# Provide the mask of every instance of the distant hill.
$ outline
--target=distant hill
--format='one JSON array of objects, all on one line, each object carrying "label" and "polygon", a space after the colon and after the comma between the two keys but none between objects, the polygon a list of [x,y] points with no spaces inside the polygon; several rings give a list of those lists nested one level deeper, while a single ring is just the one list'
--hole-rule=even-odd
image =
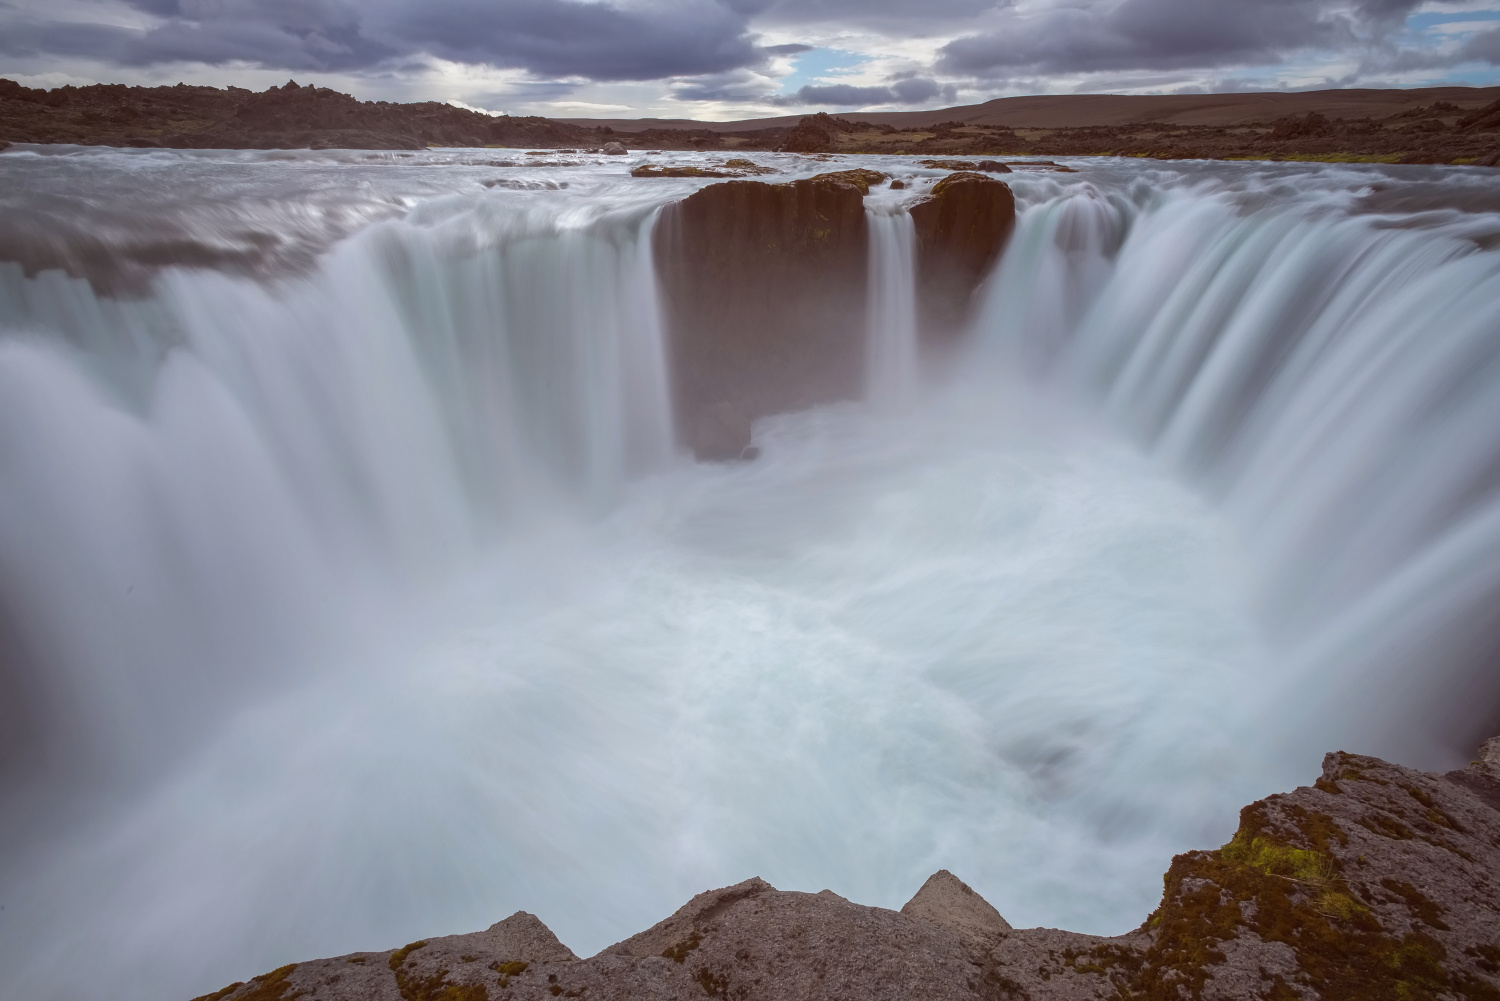
[{"label": "distant hill", "polygon": [[[1500,88],[1445,88],[1169,96],[1080,95],[1007,98],[969,107],[837,117],[825,114],[718,123],[652,120],[605,120],[494,116],[438,103],[365,102],[330,89],[287,84],[258,93],[238,88],[89,86],[34,89],[0,79],[0,149],[14,142],[174,148],[422,149],[428,147],[482,147],[523,150],[778,151],[817,154],[897,154],[953,157],[1117,155],[1177,159],[1300,159],[1500,165]],[[965,160],[933,161],[962,170]]]},{"label": "distant hill", "polygon": [[[1420,89],[1338,90],[1157,96],[1107,95],[1057,95],[1002,98],[979,104],[928,111],[849,113],[846,118],[908,130],[950,121],[1015,129],[1048,129],[1119,126],[1143,121],[1190,126],[1228,127],[1273,121],[1290,115],[1320,114],[1330,118],[1384,118],[1442,101],[1470,111],[1500,99],[1500,88],[1441,87]],[[706,122],[682,119],[597,119],[565,118],[558,121],[587,128],[603,126],[622,133],[652,129],[706,129],[721,133],[795,126],[801,115],[725,122]]]}]

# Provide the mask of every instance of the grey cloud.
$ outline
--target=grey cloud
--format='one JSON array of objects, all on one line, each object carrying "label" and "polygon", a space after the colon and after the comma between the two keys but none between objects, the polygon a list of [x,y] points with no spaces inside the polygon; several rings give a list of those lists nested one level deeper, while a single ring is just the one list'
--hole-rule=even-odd
[{"label": "grey cloud", "polygon": [[769,93],[775,89],[775,84],[767,79],[748,72],[737,72],[703,77],[678,85],[672,89],[673,98],[686,101],[717,101],[737,103],[758,103],[764,101]]},{"label": "grey cloud", "polygon": [[943,86],[928,78],[906,78],[897,80],[891,86],[859,86],[843,84],[802,86],[795,94],[769,98],[769,103],[781,106],[800,106],[804,105],[854,108],[882,104],[917,104],[927,102],[939,96],[950,102],[956,98],[956,88],[952,85]]},{"label": "grey cloud", "polygon": [[1492,65],[1500,65],[1500,27],[1476,34],[1467,40],[1460,49],[1456,61],[1460,62],[1471,61],[1487,62]]},{"label": "grey cloud", "polygon": [[757,22],[768,24],[823,24],[882,26],[900,25],[912,32],[941,31],[945,26],[967,21],[989,10],[1009,5],[1012,0],[925,0],[920,5],[908,0],[775,0],[759,4]]},{"label": "grey cloud", "polygon": [[774,46],[764,47],[762,51],[769,55],[776,56],[784,56],[797,54],[813,50],[813,46],[797,43],[793,43]]},{"label": "grey cloud", "polygon": [[647,8],[621,9],[601,3],[571,2],[567,0],[508,0],[503,4],[469,1],[406,7],[397,21],[401,35],[445,58],[520,67],[545,76],[580,76],[603,81],[643,80],[707,74],[758,64],[766,58],[747,35],[745,18],[709,0],[678,2]]},{"label": "grey cloud", "polygon": [[714,0],[667,0],[623,7],[594,0],[437,0],[380,0],[360,6],[331,0],[129,0],[135,8],[163,19],[146,31],[103,25],[79,25],[8,16],[0,8],[0,50],[89,56],[135,65],[191,60],[217,64],[241,60],[268,67],[298,70],[350,70],[426,53],[457,61],[523,69],[540,76],[618,81],[712,74],[763,63],[769,53],[753,43],[744,13]]},{"label": "grey cloud", "polygon": [[957,39],[944,47],[937,66],[946,71],[988,75],[1020,69],[1043,73],[1065,73],[1107,70],[1162,69],[1277,62],[1288,52],[1310,48],[1348,46],[1399,23],[1419,0],[1367,0],[1353,8],[1353,14],[1324,0],[1128,0],[1112,8],[1083,6],[1056,9],[1028,18],[1015,17],[1001,30]]},{"label": "grey cloud", "polygon": [[849,85],[809,85],[801,88],[797,93],[799,103],[813,105],[844,106],[865,106],[889,102],[892,98],[892,90],[887,87],[861,87]]}]

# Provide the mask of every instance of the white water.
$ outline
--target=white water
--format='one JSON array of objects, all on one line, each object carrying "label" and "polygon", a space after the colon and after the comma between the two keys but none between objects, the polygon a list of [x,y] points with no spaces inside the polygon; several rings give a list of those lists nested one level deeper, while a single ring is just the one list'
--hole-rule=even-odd
[{"label": "white water", "polygon": [[915,232],[911,216],[897,204],[884,211],[870,211],[868,215],[870,230],[870,326],[866,364],[867,398],[878,410],[900,413],[912,404],[917,388],[919,371],[915,281]]},{"label": "white water", "polygon": [[[623,180],[618,162],[502,168],[467,155],[92,154],[2,157],[12,195],[49,218],[14,240],[16,260],[58,262],[143,296],[98,296],[84,281],[0,264],[0,571],[8,701],[0,965],[26,998],[187,997],[297,959],[476,928],[524,907],[585,955],[660,918],[696,891],[758,874],[778,885],[897,907],[934,868],[953,868],[1016,922],[1118,933],[1153,907],[1171,853],[1223,841],[1244,801],[1313,776],[1320,751],[1339,745],[1441,766],[1497,714],[1484,611],[1496,588],[1492,358],[1500,338],[1500,221],[1482,205],[1483,171],[1084,163],[1081,175],[1014,175],[1023,220],[978,316],[973,349],[924,379],[914,357],[909,226],[873,196],[871,400],[761,422],[756,463],[699,466],[674,453],[647,240],[654,206],[693,187]],[[148,218],[173,248],[190,238],[236,264],[156,270],[162,253],[128,243]],[[119,202],[120,219],[79,223],[99,191]],[[69,227],[109,234],[102,266]],[[811,174],[827,164],[771,157],[784,170]]]}]

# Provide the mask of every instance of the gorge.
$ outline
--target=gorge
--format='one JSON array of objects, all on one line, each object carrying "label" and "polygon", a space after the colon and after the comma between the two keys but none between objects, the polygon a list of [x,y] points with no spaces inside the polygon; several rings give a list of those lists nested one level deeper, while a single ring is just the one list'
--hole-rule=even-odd
[{"label": "gorge", "polygon": [[[0,964],[22,997],[186,998],[312,957],[471,931],[510,911],[532,912],[580,955],[620,942],[702,890],[750,878],[895,909],[936,869],[957,873],[1012,923],[1118,937],[1153,911],[1174,855],[1233,840],[1238,807],[1302,782],[1329,747],[1447,772],[1500,729],[1493,609],[1500,587],[1500,208],[1486,167],[1068,160],[962,172],[894,156],[689,153],[660,156],[483,150],[131,150],[16,144],[0,156],[0,691],[3,695]],[[1411,784],[1472,832],[1489,822],[1441,805],[1460,793],[1392,765],[1349,766]],[[1459,947],[1443,947],[1449,986],[1493,975]],[[1322,797],[1385,795],[1336,769]],[[1284,842],[1355,866],[1337,846]],[[1397,891],[1361,904],[1385,922]],[[682,170],[633,178],[648,162]]]}]

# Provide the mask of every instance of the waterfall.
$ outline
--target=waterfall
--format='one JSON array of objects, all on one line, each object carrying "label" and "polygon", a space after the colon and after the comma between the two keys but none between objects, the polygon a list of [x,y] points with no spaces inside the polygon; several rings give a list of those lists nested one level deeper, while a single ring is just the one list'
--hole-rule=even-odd
[{"label": "waterfall", "polygon": [[915,234],[912,218],[906,211],[882,211],[872,208],[866,211],[870,229],[870,289],[868,358],[866,363],[867,397],[878,409],[899,412],[912,404],[917,375],[917,344],[914,252]]},{"label": "waterfall", "polygon": [[0,266],[0,578],[13,642],[36,662],[8,665],[6,682],[67,725],[46,725],[3,749],[38,774],[37,762],[127,772],[210,730],[228,695],[294,681],[276,668],[332,630],[360,630],[374,603],[447,574],[526,511],[607,508],[630,477],[664,466],[673,452],[661,335],[649,250],[652,215],[637,212],[583,229],[522,218],[463,218],[442,226],[383,223],[341,246],[312,275],[266,284],[209,271],[167,271],[147,299],[115,299],[55,270],[27,279],[17,265]]},{"label": "waterfall", "polygon": [[[1499,638],[1482,610],[1500,600],[1500,438],[1494,434],[1500,391],[1500,258],[1493,252],[1494,218],[1451,212],[1404,220],[1373,212],[1333,213],[1325,200],[1248,212],[1231,191],[1211,196],[1179,189],[1146,206],[1085,184],[1032,206],[991,286],[980,327],[988,351],[1069,392],[1203,487],[1235,519],[1258,552],[1256,594],[1261,618],[1287,665],[1277,688],[1292,717],[1314,704],[1316,740],[1374,742],[1392,756],[1429,759],[1440,746],[1459,754],[1495,725],[1500,679],[1493,670],[1493,645]],[[1338,692],[1338,712],[1330,715],[1324,701]]]},{"label": "waterfall", "polygon": [[[1462,202],[1493,181],[1468,170],[1091,161],[1074,174],[1014,173],[1019,226],[980,298],[966,346],[918,358],[911,221],[888,192],[872,193],[867,397],[758,421],[755,462],[694,464],[677,448],[650,236],[659,206],[706,181],[630,178],[611,157],[517,166],[489,151],[366,154],[147,151],[0,156],[0,210],[40,191],[0,246],[0,970],[19,997],[66,1001],[110,988],[129,1001],[198,995],[297,960],[481,928],[520,908],[536,913],[583,955],[650,925],[697,892],[759,874],[776,885],[897,907],[938,867],[954,870],[1015,922],[1114,934],[1136,926],[1155,904],[1172,854],[1225,841],[1242,803],[1307,779],[1332,746],[1441,767],[1496,715],[1492,604],[1500,595],[1500,222]],[[812,174],[826,164],[784,156],[776,169]],[[880,169],[934,176],[914,161],[880,159]]]}]

